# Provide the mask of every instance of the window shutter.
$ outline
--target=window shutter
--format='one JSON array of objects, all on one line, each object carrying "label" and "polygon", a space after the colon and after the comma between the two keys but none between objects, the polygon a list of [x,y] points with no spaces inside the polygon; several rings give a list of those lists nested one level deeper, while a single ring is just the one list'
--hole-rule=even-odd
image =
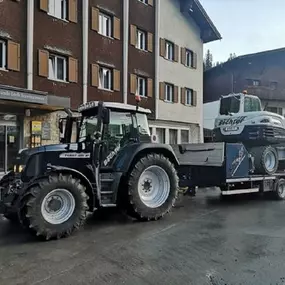
[{"label": "window shutter", "polygon": [[130,41],[131,45],[136,46],[136,40],[137,34],[136,36],[137,30],[137,29],[135,25],[131,25],[130,27],[131,31],[130,32]]},{"label": "window shutter", "polygon": [[120,40],[120,36],[121,32],[120,34],[121,30],[120,19],[116,17],[114,17],[113,20],[113,35],[115,39]]},{"label": "window shutter", "polygon": [[98,32],[99,28],[99,10],[97,8],[93,7],[92,6],[91,19],[91,29]]},{"label": "window shutter", "polygon": [[181,64],[186,65],[186,49],[185,48],[181,48]]},{"label": "window shutter", "polygon": [[193,99],[192,97],[193,101],[193,106],[197,106],[197,91],[194,91],[193,89]]},{"label": "window shutter", "polygon": [[174,103],[178,103],[178,86],[174,86],[174,101],[173,99]]},{"label": "window shutter", "polygon": [[165,57],[166,56],[166,52],[165,39],[161,38],[160,39],[160,56]]},{"label": "window shutter", "polygon": [[77,0],[68,0],[68,19],[70,22],[77,23],[78,19],[77,21],[78,8],[78,4]]},{"label": "window shutter", "polygon": [[177,62],[179,61],[179,46],[178,45],[174,45],[174,61]]},{"label": "window shutter", "polygon": [[137,76],[135,74],[131,74],[130,77],[130,93],[132,94],[136,94],[137,84]]},{"label": "window shutter", "polygon": [[147,46],[149,52],[153,52],[153,34],[152,33],[148,33]]},{"label": "window shutter", "polygon": [[192,67],[196,69],[197,69],[197,54],[193,52],[193,66]]},{"label": "window shutter", "polygon": [[47,12],[48,12],[48,0],[40,0],[40,10]]},{"label": "window shutter", "polygon": [[153,0],[148,0],[148,5],[153,6]]},{"label": "window shutter", "polygon": [[165,100],[165,84],[164,82],[160,82],[159,87],[159,99],[161,100]]},{"label": "window shutter", "polygon": [[147,81],[147,96],[151,98],[153,97],[153,80],[150,78],[148,78]]},{"label": "window shutter", "polygon": [[116,91],[120,91],[120,82],[121,84],[120,79],[121,79],[120,76],[120,71],[115,69],[113,71],[113,90]]},{"label": "window shutter", "polygon": [[99,85],[99,65],[95,64],[92,64],[91,67],[91,86],[98,87]]},{"label": "window shutter", "polygon": [[49,73],[49,52],[45,50],[38,50],[38,74],[39,76],[48,77]]},{"label": "window shutter", "polygon": [[8,41],[7,62],[7,68],[10,70],[16,71],[20,71],[20,44],[16,43],[12,41]]},{"label": "window shutter", "polygon": [[184,104],[185,106],[186,102],[186,88],[182,87],[181,90],[181,104]]},{"label": "window shutter", "polygon": [[70,57],[69,56],[68,65],[68,81],[70,82],[77,83],[78,81],[78,60],[74,58]]}]

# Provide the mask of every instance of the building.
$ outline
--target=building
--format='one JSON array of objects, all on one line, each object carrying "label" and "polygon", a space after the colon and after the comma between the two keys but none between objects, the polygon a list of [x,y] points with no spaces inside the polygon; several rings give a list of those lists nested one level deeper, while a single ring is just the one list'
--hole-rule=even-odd
[{"label": "building", "polygon": [[[266,106],[266,110],[277,113],[281,115],[285,115],[285,48],[277,49],[240,56],[208,70],[204,74],[204,109],[206,113],[204,117],[205,121],[205,125],[213,126],[213,121],[217,114],[219,105],[217,101],[221,95],[226,95],[230,93],[237,93],[247,89],[248,94],[257,95],[261,100],[263,107]],[[210,103],[215,101],[215,103],[208,104]]]},{"label": "building", "polygon": [[[220,35],[197,0],[39,0],[16,1],[7,0],[0,3],[0,172],[5,172],[12,163],[14,157],[19,148],[55,143],[59,141],[58,119],[65,115],[62,108],[70,108],[75,111],[80,104],[93,100],[111,101],[135,104],[135,94],[141,95],[142,99],[141,105],[152,110],[150,118],[153,134],[158,134],[160,141],[168,143],[187,141],[198,141],[201,127],[202,77],[202,63],[203,43],[219,39]],[[169,16],[176,25],[170,25]],[[198,133],[190,136],[190,131]],[[177,135],[171,134],[178,129]],[[171,69],[176,70],[171,76]]]}]

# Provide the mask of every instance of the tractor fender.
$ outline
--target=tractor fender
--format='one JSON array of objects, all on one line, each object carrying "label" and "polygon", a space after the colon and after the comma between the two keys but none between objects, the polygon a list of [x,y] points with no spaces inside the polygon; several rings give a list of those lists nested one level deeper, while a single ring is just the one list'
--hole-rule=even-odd
[{"label": "tractor fender", "polygon": [[149,153],[160,153],[169,158],[172,163],[176,166],[179,164],[178,160],[174,152],[172,147],[170,145],[155,143],[139,143],[137,144],[133,144],[125,146],[118,154],[113,163],[113,170],[116,171],[120,172],[127,173],[133,164],[141,157],[148,154]]}]

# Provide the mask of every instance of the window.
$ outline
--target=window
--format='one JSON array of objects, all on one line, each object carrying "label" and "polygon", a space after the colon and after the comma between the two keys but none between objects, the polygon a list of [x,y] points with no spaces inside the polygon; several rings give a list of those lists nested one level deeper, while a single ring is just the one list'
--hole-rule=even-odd
[{"label": "window", "polygon": [[169,129],[169,144],[177,144],[177,130],[175,129]]},{"label": "window", "polygon": [[147,50],[146,37],[146,32],[145,32],[141,30],[137,29],[137,35],[136,48],[143,50]]},{"label": "window", "polygon": [[185,96],[186,97],[185,100],[185,104],[188,105],[192,106],[193,104],[193,90],[191,89],[186,89]]},{"label": "window", "polygon": [[150,136],[151,134],[151,132],[148,124],[148,120],[146,114],[138,113],[136,113],[137,122],[140,135],[146,135]]},{"label": "window", "polygon": [[268,107],[267,106],[266,111],[278,114],[282,116],[283,116],[283,109],[280,107]]},{"label": "window", "polygon": [[186,54],[185,65],[188,67],[193,67],[193,52],[189,50],[186,50]]},{"label": "window", "polygon": [[260,81],[258,80],[253,80],[252,82],[253,86],[260,86]]},{"label": "window", "polygon": [[189,131],[187,130],[181,130],[181,143],[189,143]]},{"label": "window", "polygon": [[108,90],[112,90],[112,71],[113,70],[109,69],[103,67],[100,67],[99,70],[99,88]]},{"label": "window", "polygon": [[147,80],[145,78],[141,77],[138,76],[137,79],[137,87],[136,94],[141,96],[146,97],[147,95]]},{"label": "window", "polygon": [[66,20],[67,18],[67,0],[49,0],[48,2],[49,4],[48,9],[48,13],[53,16],[60,19]]},{"label": "window", "polygon": [[174,100],[174,86],[170,84],[165,84],[165,101],[169,102],[173,102]]},{"label": "window", "polygon": [[67,62],[65,57],[54,55],[50,55],[49,58],[49,79],[55,80],[66,81],[67,79]]},{"label": "window", "polygon": [[160,143],[165,143],[165,129],[163,128],[156,128],[157,141]]},{"label": "window", "polygon": [[1,40],[0,41],[0,67],[1,69],[5,69],[6,67],[6,42]]},{"label": "window", "polygon": [[99,13],[99,32],[100,34],[108,37],[112,37],[112,18],[108,15],[101,13]]},{"label": "window", "polygon": [[261,111],[261,104],[259,99],[258,98],[250,97],[245,97],[244,102],[244,112],[250,112]]},{"label": "window", "polygon": [[145,4],[148,4],[148,0],[138,0],[141,2]]},{"label": "window", "polygon": [[220,104],[220,115],[228,115],[231,113],[238,113],[240,109],[240,96],[233,96],[229,97],[226,97],[221,99]]},{"label": "window", "polygon": [[174,44],[170,42],[166,41],[166,58],[170,60],[174,60]]},{"label": "window", "polygon": [[272,90],[276,90],[277,88],[278,83],[276,82],[270,82],[270,89]]}]

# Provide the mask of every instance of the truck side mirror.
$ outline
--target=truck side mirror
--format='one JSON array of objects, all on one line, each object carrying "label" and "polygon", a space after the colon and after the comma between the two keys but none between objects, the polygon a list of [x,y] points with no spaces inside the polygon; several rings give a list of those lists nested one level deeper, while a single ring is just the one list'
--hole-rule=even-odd
[{"label": "truck side mirror", "polygon": [[104,109],[103,114],[103,119],[102,117],[103,124],[109,124],[110,122],[110,110],[108,109]]}]

